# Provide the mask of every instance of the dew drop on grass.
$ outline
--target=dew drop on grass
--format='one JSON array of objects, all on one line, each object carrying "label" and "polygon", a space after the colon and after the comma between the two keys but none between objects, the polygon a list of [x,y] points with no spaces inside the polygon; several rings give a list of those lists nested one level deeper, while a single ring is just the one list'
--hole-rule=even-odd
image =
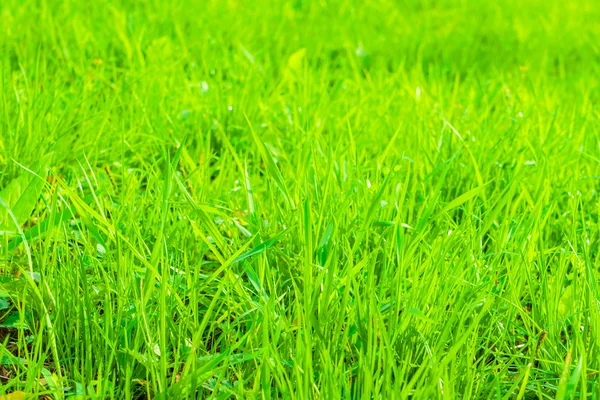
[{"label": "dew drop on grass", "polygon": [[358,47],[357,47],[355,51],[356,55],[360,57],[364,57],[367,55],[365,50],[361,42]]},{"label": "dew drop on grass", "polygon": [[37,282],[40,281],[41,277],[41,276],[38,272],[34,272],[26,271],[25,274],[29,276],[32,280]]},{"label": "dew drop on grass", "polygon": [[101,244],[99,242],[96,246],[96,249],[99,256],[101,257],[105,255],[106,251],[105,247]]},{"label": "dew drop on grass", "polygon": [[207,82],[206,81],[202,81],[200,84],[200,88],[202,93],[207,93],[209,89],[209,86]]}]

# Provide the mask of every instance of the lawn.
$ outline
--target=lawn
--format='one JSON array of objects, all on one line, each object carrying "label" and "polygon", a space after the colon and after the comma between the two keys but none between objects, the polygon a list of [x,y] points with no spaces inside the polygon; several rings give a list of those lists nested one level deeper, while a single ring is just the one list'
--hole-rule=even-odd
[{"label": "lawn", "polygon": [[595,0],[410,0],[402,1],[66,0],[1,0],[0,9],[0,399],[146,399],[600,399],[600,201],[600,4]]}]

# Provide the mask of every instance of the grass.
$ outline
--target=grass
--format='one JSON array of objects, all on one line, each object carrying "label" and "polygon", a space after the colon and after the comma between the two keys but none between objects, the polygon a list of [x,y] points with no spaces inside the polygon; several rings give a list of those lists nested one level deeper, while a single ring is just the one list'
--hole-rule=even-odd
[{"label": "grass", "polygon": [[405,1],[261,1],[2,0],[0,14],[0,397],[13,400],[30,393],[54,399],[320,398],[325,399],[537,399],[600,398],[600,293],[599,289],[600,81],[600,5],[593,0]]}]

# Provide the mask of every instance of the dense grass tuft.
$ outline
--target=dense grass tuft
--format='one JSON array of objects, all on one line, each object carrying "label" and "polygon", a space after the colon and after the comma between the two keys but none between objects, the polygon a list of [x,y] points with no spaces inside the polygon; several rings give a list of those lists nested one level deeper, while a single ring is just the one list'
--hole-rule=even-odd
[{"label": "dense grass tuft", "polygon": [[597,1],[517,0],[329,1],[262,1],[2,0],[0,8],[0,398],[17,398],[16,391],[59,399],[311,398],[332,399],[535,399],[600,398],[599,186],[600,182],[600,5]]}]

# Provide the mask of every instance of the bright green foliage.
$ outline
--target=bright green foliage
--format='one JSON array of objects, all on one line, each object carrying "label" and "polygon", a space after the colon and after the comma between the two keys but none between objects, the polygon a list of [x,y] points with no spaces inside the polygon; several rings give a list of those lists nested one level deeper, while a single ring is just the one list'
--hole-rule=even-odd
[{"label": "bright green foliage", "polygon": [[61,399],[313,398],[330,399],[501,399],[600,398],[599,190],[600,186],[600,3],[595,0],[446,0],[370,1],[30,0],[0,1],[0,292],[0,395],[21,391]]}]

